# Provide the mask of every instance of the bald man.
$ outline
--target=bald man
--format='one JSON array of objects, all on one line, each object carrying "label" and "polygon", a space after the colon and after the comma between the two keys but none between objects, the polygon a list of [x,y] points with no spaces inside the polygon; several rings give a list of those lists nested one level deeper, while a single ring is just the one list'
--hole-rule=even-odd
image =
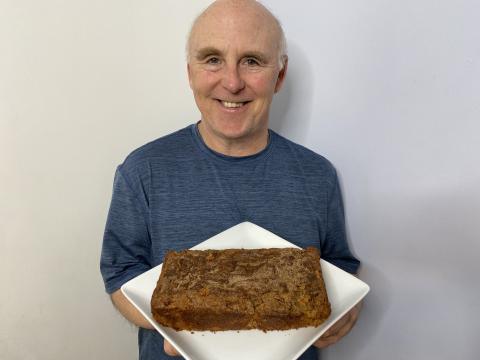
[{"label": "bald man", "polygon": [[[126,299],[119,290],[125,282],[161,263],[166,251],[190,248],[224,230],[244,221],[256,223],[300,247],[316,246],[324,259],[352,273],[357,273],[359,262],[351,253],[346,242],[342,202],[335,170],[325,158],[286,139],[269,129],[269,113],[273,96],[282,88],[288,67],[285,38],[278,20],[260,3],[250,0],[218,0],[207,8],[193,23],[187,45],[187,67],[190,86],[201,115],[200,121],[176,132],[156,140],[132,152],[116,170],[113,195],[104,237],[101,260],[101,269],[107,291],[123,316],[139,327],[139,356],[142,360],[165,359],[178,354],[171,344],[165,341]],[[347,334],[356,321],[359,310],[357,306],[338,322],[309,349],[299,359],[317,359],[316,349],[331,345]]]}]

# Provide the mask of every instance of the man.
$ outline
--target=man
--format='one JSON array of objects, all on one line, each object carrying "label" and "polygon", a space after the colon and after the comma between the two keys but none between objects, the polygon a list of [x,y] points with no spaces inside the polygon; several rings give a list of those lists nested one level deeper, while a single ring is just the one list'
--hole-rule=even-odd
[{"label": "man", "polygon": [[[178,355],[175,349],[159,335],[134,307],[124,298],[119,289],[123,283],[162,262],[166,251],[189,248],[232,226],[244,221],[251,221],[302,247],[313,246],[320,248],[323,258],[352,273],[357,271],[359,263],[351,254],[346,243],[342,203],[335,171],[324,158],[280,136],[268,128],[270,105],[274,94],[280,90],[285,78],[288,63],[283,32],[277,19],[258,2],[251,0],[218,0],[206,9],[194,22],[187,45],[189,82],[202,117],[199,122],[148,144],[133,152],[117,170],[111,206],[106,227],[102,252],[101,268],[106,288],[115,305],[126,318],[139,327],[139,345],[140,359],[165,359],[165,354]],[[357,318],[359,309],[355,308],[314,343],[319,348],[335,343],[349,331]],[[316,349],[312,346],[300,359],[316,359]]]}]

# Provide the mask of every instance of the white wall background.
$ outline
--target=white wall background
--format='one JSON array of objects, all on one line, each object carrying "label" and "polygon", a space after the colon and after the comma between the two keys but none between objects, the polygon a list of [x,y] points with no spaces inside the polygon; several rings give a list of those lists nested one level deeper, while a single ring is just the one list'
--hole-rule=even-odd
[{"label": "white wall background", "polygon": [[[352,334],[322,354],[322,359],[476,359],[480,329],[480,291],[478,283],[480,244],[480,134],[480,3],[466,0],[342,1],[264,1],[282,20],[290,45],[290,70],[286,86],[273,104],[272,128],[328,157],[336,166],[342,179],[351,244],[363,263],[361,277],[372,286],[359,321]],[[111,192],[114,168],[133,148],[199,119],[185,74],[184,42],[190,21],[210,1],[140,0],[67,1],[0,0],[0,359],[136,359],[136,331],[115,313],[104,293],[98,265],[102,234]]]}]

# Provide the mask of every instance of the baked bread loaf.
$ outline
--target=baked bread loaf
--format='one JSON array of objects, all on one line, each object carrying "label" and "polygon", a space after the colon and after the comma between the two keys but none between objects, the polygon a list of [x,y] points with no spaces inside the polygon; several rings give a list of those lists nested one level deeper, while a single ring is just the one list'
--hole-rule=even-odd
[{"label": "baked bread loaf", "polygon": [[188,250],[177,252],[171,251],[167,253],[158,282],[151,299],[151,308],[153,317],[159,324],[178,330],[216,331],[249,329],[272,330],[282,330],[319,325],[327,319],[331,311],[321,271],[319,251],[313,247],[305,250],[293,248],[271,248],[266,249]]}]

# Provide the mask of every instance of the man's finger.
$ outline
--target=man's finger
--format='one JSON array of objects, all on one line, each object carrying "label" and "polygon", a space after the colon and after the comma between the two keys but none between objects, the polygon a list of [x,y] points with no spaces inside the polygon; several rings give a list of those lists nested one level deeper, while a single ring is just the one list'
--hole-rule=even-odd
[{"label": "man's finger", "polygon": [[178,356],[180,355],[177,351],[173,346],[171,343],[164,339],[164,350],[167,355],[172,356]]},{"label": "man's finger", "polygon": [[351,319],[349,318],[351,318],[349,313],[348,313],[340,319],[334,324],[320,337],[323,339],[328,338],[336,335],[340,329],[344,327]]},{"label": "man's finger", "polygon": [[322,338],[315,342],[315,346],[318,348],[322,349],[334,344],[337,340],[333,338],[322,339]]},{"label": "man's finger", "polygon": [[335,342],[339,340],[347,334],[353,327],[356,321],[356,319],[352,317],[351,317],[347,323],[342,327],[340,328],[336,334],[334,334]]},{"label": "man's finger", "polygon": [[334,344],[346,335],[352,329],[358,318],[359,307],[355,307],[343,317],[338,321],[326,332],[315,342],[315,346],[319,348],[324,348]]},{"label": "man's finger", "polygon": [[347,324],[350,324],[347,331],[351,329],[356,322],[359,314],[362,303],[359,303],[348,312],[331,327],[322,335],[321,339],[323,339],[334,336],[342,329],[344,329]]},{"label": "man's finger", "polygon": [[350,331],[354,324],[348,323],[342,327],[335,332],[327,336],[323,335],[315,342],[315,346],[319,348],[324,348],[334,344],[337,342]]}]

